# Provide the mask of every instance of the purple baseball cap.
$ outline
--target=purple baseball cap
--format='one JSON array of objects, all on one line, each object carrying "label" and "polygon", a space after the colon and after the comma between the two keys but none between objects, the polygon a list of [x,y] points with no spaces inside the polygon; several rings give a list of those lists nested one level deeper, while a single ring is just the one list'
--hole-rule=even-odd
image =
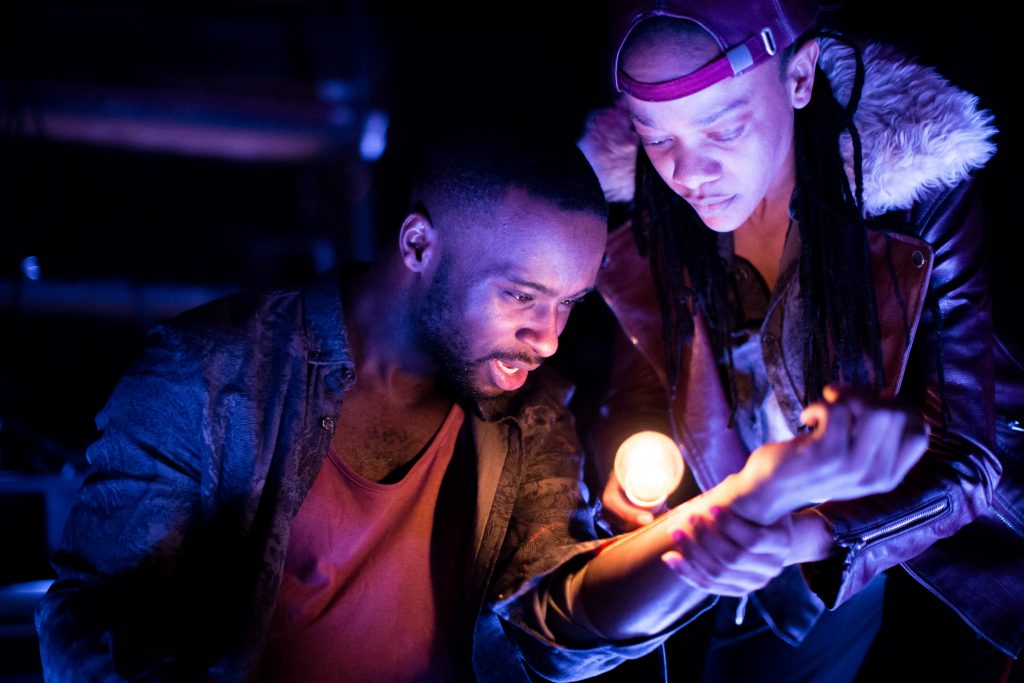
[{"label": "purple baseball cap", "polygon": [[[819,8],[819,0],[633,0],[616,4],[612,20],[612,39],[617,41],[613,64],[613,77],[616,90],[645,101],[658,102],[680,98],[700,91],[726,78],[739,75],[758,65],[793,44],[797,38],[812,27]],[[641,22],[656,17],[666,17],[690,20],[705,30],[717,43],[724,55],[693,72],[674,79],[653,83],[636,81],[623,72],[619,64],[622,48],[630,34]]]}]

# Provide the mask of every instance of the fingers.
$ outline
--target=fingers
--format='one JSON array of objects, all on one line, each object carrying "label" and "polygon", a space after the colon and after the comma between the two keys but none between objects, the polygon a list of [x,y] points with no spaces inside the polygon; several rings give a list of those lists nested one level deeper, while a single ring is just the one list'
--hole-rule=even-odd
[{"label": "fingers", "polygon": [[814,438],[821,443],[822,447],[830,451],[841,450],[845,452],[849,447],[849,440],[855,432],[856,422],[866,412],[866,405],[857,394],[851,390],[833,385],[828,385],[823,392],[823,400],[808,405],[801,414],[802,422],[813,429]]},{"label": "fingers", "polygon": [[815,493],[816,498],[810,501],[850,499],[890,491],[898,485],[925,451],[927,432],[918,411],[909,410],[890,397],[877,395],[849,387],[830,385],[823,393],[824,401],[808,406],[801,416],[805,424],[812,426],[811,447],[805,450],[807,471],[800,473],[795,463],[790,471],[804,480],[806,494]]},{"label": "fingers", "polygon": [[895,406],[895,401],[871,394],[862,390],[838,383],[826,385],[822,393],[822,401],[807,407],[818,405],[827,414],[834,411],[843,411],[856,418],[877,407],[886,405]]},{"label": "fingers", "polygon": [[703,591],[723,595],[743,595],[764,585],[780,572],[785,564],[791,542],[789,522],[765,527],[749,523],[726,509],[712,508],[705,512],[692,514],[671,530],[674,549],[662,555],[662,561],[689,584]]},{"label": "fingers", "polygon": [[920,414],[916,412],[912,412],[905,417],[905,422],[898,448],[899,455],[896,475],[901,482],[906,475],[921,458],[927,449],[929,444],[930,429]]},{"label": "fingers", "polygon": [[602,516],[619,532],[631,531],[651,523],[655,517],[651,510],[633,505],[626,497],[613,471],[602,495]]},{"label": "fingers", "polygon": [[842,402],[849,403],[863,402],[864,399],[871,399],[871,394],[841,382],[837,382],[824,386],[822,393],[823,400],[827,403],[832,404]]},{"label": "fingers", "polygon": [[769,582],[776,574],[772,573],[764,574],[736,571],[726,575],[717,575],[701,567],[693,561],[687,561],[679,551],[669,551],[664,554],[661,559],[664,564],[675,572],[680,578],[693,587],[707,593],[735,597],[747,594],[761,588]]},{"label": "fingers", "polygon": [[827,418],[827,409],[822,403],[812,403],[805,408],[801,413],[800,418],[801,423],[814,430],[823,424]]},{"label": "fingers", "polygon": [[763,525],[749,520],[736,512],[730,507],[711,507],[708,518],[694,526],[694,534],[699,540],[709,536],[712,531],[728,540],[735,548],[747,553],[770,555],[785,554],[791,544],[790,527],[787,520],[773,524]]},{"label": "fingers", "polygon": [[888,491],[896,487],[920,458],[927,446],[927,431],[919,411],[908,409],[888,395],[875,395],[845,387],[833,389],[831,393],[835,402],[829,409],[844,407],[853,418],[849,426],[849,468],[854,472],[861,471],[860,483],[863,495]]},{"label": "fingers", "polygon": [[849,467],[851,472],[858,473],[859,483],[865,487],[889,489],[897,483],[892,479],[896,460],[895,456],[896,445],[901,437],[904,423],[903,415],[881,410],[863,413],[856,424],[856,429],[849,436]]}]

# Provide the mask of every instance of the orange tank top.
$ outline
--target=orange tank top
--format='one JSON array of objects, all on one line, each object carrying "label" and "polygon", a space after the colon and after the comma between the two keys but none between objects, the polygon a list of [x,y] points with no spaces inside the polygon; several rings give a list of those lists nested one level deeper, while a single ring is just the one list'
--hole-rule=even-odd
[{"label": "orange tank top", "polygon": [[[469,518],[454,519],[447,499],[460,497],[458,490],[438,500],[465,414],[454,404],[433,440],[399,483],[381,484],[366,479],[347,466],[332,449],[292,524],[282,581],[263,662],[262,677],[264,681],[295,681],[396,682],[460,680],[468,664],[462,650],[462,593],[465,547],[461,544]],[[453,507],[463,511],[462,502]]]}]

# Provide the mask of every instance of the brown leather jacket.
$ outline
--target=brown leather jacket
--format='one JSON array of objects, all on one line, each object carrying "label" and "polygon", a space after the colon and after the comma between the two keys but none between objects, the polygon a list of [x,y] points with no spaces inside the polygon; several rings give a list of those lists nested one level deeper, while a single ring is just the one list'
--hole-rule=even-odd
[{"label": "brown leather jacket", "polygon": [[[874,280],[883,339],[885,385],[924,410],[933,428],[931,450],[895,492],[848,503],[820,505],[845,550],[840,560],[789,569],[751,600],[771,616],[778,634],[792,642],[799,641],[823,608],[840,604],[883,569],[899,563],[1003,651],[1017,655],[1024,644],[1024,400],[1024,368],[993,334],[981,256],[982,226],[972,176],[994,153],[992,120],[971,94],[958,90],[929,67],[913,63],[895,49],[878,43],[863,46],[865,81],[854,119],[863,145],[864,210],[876,229],[870,236]],[[613,233],[599,287],[626,331],[613,369],[612,388],[595,440],[605,454],[636,428],[659,428],[676,434],[700,487],[710,486],[741,466],[747,454],[734,431],[727,427],[728,411],[702,320],[687,355],[675,400],[668,411],[659,309],[655,303],[648,263],[638,255],[628,228]],[[793,325],[794,286],[781,278],[761,333],[771,385],[793,428],[799,410],[802,386],[799,331]],[[632,201],[637,138],[621,108],[595,111],[580,142],[612,203]],[[847,101],[856,71],[852,51],[835,41],[818,39],[823,51],[818,63],[840,101]],[[849,177],[854,177],[851,142],[845,135],[839,142]]]},{"label": "brown leather jacket", "polygon": [[[802,568],[804,578],[792,567],[752,599],[785,640],[799,642],[824,608],[837,607],[884,569],[899,563],[1003,651],[1016,654],[1024,641],[1024,544],[1021,479],[1009,480],[996,492],[1002,469],[995,447],[994,342],[985,276],[981,267],[982,227],[972,180],[930,194],[907,211],[891,212],[878,219],[869,239],[883,347],[884,387],[921,406],[933,431],[928,452],[898,488],[890,493],[853,501],[824,503],[816,508],[832,526],[842,556]],[[626,347],[618,354],[597,440],[600,453],[611,453],[624,435],[640,428],[670,430],[682,448],[699,488],[707,489],[742,467],[749,453],[728,423],[730,415],[704,321],[698,315],[693,343],[686,349],[673,399],[669,399],[661,332],[661,319],[649,268],[627,226],[612,233],[598,288],[625,331]],[[797,432],[803,395],[795,263],[785,264],[761,330],[768,378],[793,431]]]}]

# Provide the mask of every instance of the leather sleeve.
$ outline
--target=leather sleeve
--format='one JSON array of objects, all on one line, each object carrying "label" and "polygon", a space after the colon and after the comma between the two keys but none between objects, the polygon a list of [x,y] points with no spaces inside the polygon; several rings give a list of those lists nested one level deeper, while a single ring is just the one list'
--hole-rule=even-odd
[{"label": "leather sleeve", "polygon": [[914,208],[910,220],[920,227],[918,236],[933,249],[933,265],[925,307],[910,353],[908,366],[899,395],[911,405],[920,405],[932,432],[928,451],[899,487],[892,492],[855,501],[827,503],[816,508],[831,525],[838,543],[845,549],[837,562],[831,560],[804,568],[813,588],[831,608],[844,602],[882,570],[919,555],[938,540],[951,535],[989,508],[1002,469],[994,453],[994,396],[993,335],[987,282],[983,266],[983,225],[974,185],[967,182],[938,194]]}]

